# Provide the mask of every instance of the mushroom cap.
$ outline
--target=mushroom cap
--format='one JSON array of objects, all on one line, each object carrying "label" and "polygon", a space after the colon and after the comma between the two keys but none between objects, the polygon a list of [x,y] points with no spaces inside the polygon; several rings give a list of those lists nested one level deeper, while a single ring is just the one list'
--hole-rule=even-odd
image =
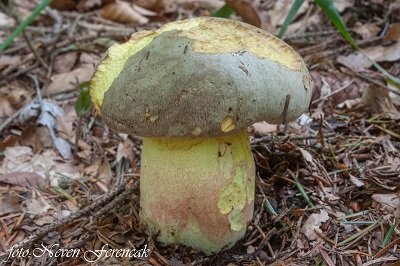
[{"label": "mushroom cap", "polygon": [[121,132],[147,137],[216,137],[237,132],[258,121],[265,121],[272,124],[293,121],[308,109],[312,93],[312,82],[305,64],[299,54],[283,41],[260,29],[239,21],[212,17],[201,17],[192,19],[168,23],[156,31],[143,31],[135,33],[127,43],[112,45],[106,57],[98,67],[91,82],[91,97],[97,109],[111,128]]}]

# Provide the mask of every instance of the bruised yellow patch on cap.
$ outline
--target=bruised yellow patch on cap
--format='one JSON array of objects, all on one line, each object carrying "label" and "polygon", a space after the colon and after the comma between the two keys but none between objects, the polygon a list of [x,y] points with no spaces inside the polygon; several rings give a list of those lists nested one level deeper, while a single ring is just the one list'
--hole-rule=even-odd
[{"label": "bruised yellow patch on cap", "polygon": [[204,17],[172,22],[167,24],[155,31],[143,31],[133,34],[130,40],[126,43],[113,45],[109,50],[107,56],[99,66],[91,82],[90,94],[97,110],[100,111],[101,106],[105,93],[111,85],[114,79],[120,74],[128,58],[137,53],[147,46],[152,40],[163,32],[176,31],[176,36],[189,38],[192,42],[192,48],[195,52],[211,54],[248,52],[252,53],[261,58],[268,58],[269,60],[276,61],[290,70],[303,72],[306,68],[304,63],[299,55],[288,45],[276,37],[258,28],[238,21],[220,18]]},{"label": "bruised yellow patch on cap", "polygon": [[[263,30],[248,24],[239,21],[217,18],[201,17],[196,19],[183,21],[180,23],[184,24],[187,23],[185,30],[179,33],[178,36],[187,37],[193,40],[193,48],[196,52],[213,54],[218,53],[232,53],[244,51],[250,52],[261,58],[267,58],[270,60],[275,61],[294,71],[301,71],[306,67],[298,54],[288,45],[285,42]],[[172,25],[167,28],[171,29]]]},{"label": "bruised yellow patch on cap", "polygon": [[104,95],[111,85],[113,81],[120,73],[124,67],[126,61],[130,56],[135,54],[141,50],[149,44],[154,38],[157,34],[151,31],[144,31],[133,34],[128,42],[121,44],[115,44],[110,47],[105,58],[98,67],[91,81],[90,88],[90,92],[91,98],[95,106],[97,111],[99,112],[103,101]]}]

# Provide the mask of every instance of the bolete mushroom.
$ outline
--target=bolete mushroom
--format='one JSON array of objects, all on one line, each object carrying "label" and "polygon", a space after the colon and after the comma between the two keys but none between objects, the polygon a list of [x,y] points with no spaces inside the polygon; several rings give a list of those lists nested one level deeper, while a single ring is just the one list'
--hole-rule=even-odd
[{"label": "bolete mushroom", "polygon": [[255,187],[255,167],[247,135],[247,127],[258,120],[270,123],[284,123],[295,119],[307,110],[311,97],[312,87],[309,73],[301,57],[287,44],[263,30],[238,21],[218,18],[200,17],[192,19],[168,23],[156,31],[141,31],[134,34],[128,42],[111,46],[106,57],[98,67],[91,83],[91,96],[97,109],[109,126],[117,131],[144,137],[141,159],[140,202],[142,219],[151,231],[158,236],[158,240],[165,243],[179,243],[196,248],[207,253],[213,253],[232,246],[244,235],[248,223],[253,215]]}]

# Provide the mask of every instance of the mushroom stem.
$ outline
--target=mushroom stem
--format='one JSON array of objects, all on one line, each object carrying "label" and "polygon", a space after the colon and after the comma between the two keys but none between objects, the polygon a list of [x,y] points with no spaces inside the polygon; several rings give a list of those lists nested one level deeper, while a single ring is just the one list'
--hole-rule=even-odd
[{"label": "mushroom stem", "polygon": [[193,247],[207,253],[213,253],[232,246],[245,234],[247,224],[252,218],[254,206],[255,172],[255,167],[246,131],[244,130],[233,135],[215,138],[144,138],[143,143],[141,175],[141,216],[153,234],[159,233],[158,240],[165,243],[178,243]]}]

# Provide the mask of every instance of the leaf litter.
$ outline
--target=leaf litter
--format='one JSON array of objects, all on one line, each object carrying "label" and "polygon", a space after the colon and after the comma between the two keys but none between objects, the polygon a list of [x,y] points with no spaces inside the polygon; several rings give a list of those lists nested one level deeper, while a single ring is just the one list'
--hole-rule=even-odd
[{"label": "leaf litter", "polygon": [[[257,167],[257,186],[254,217],[244,238],[230,250],[209,256],[179,245],[164,246],[154,241],[140,224],[139,205],[139,176],[141,139],[113,132],[93,113],[83,113],[79,118],[74,110],[80,84],[89,80],[100,58],[110,44],[127,40],[132,32],[144,29],[154,29],[168,21],[210,14],[223,5],[223,1],[170,0],[134,1],[54,1],[51,6],[60,10],[55,13],[44,12],[26,31],[35,51],[50,67],[45,70],[21,36],[0,57],[0,126],[7,122],[0,134],[0,248],[2,253],[14,245],[27,243],[36,247],[42,244],[61,243],[64,247],[99,248],[106,243],[127,248],[147,243],[152,252],[150,258],[130,262],[136,265],[311,265],[316,263],[330,265],[366,265],[389,264],[397,261],[400,255],[399,204],[400,154],[399,101],[395,100],[397,88],[386,81],[367,64],[358,60],[351,48],[334,30],[312,1],[307,1],[291,25],[285,38],[301,53],[310,69],[315,84],[311,113],[288,125],[270,125],[261,122],[249,129],[252,149]],[[377,1],[335,1],[345,21],[360,39],[359,44],[395,75],[400,75],[400,65],[397,59],[399,18],[390,13],[400,10],[397,2]],[[250,22],[276,33],[293,1],[243,1],[230,1],[237,10],[233,18]],[[106,5],[121,2],[134,10],[136,18],[121,22],[112,17],[101,17],[99,13]],[[15,8],[25,18],[35,6],[25,1],[15,1]],[[34,100],[37,88],[28,74],[36,77],[43,97],[41,101]],[[68,265],[85,263],[80,257],[56,262]],[[56,34],[52,24],[62,18],[60,34]],[[129,263],[112,257],[104,265]],[[10,34],[7,25],[15,25],[15,21],[7,15],[5,33]],[[13,263],[34,263],[33,257]],[[44,257],[44,264],[55,263]]]}]

